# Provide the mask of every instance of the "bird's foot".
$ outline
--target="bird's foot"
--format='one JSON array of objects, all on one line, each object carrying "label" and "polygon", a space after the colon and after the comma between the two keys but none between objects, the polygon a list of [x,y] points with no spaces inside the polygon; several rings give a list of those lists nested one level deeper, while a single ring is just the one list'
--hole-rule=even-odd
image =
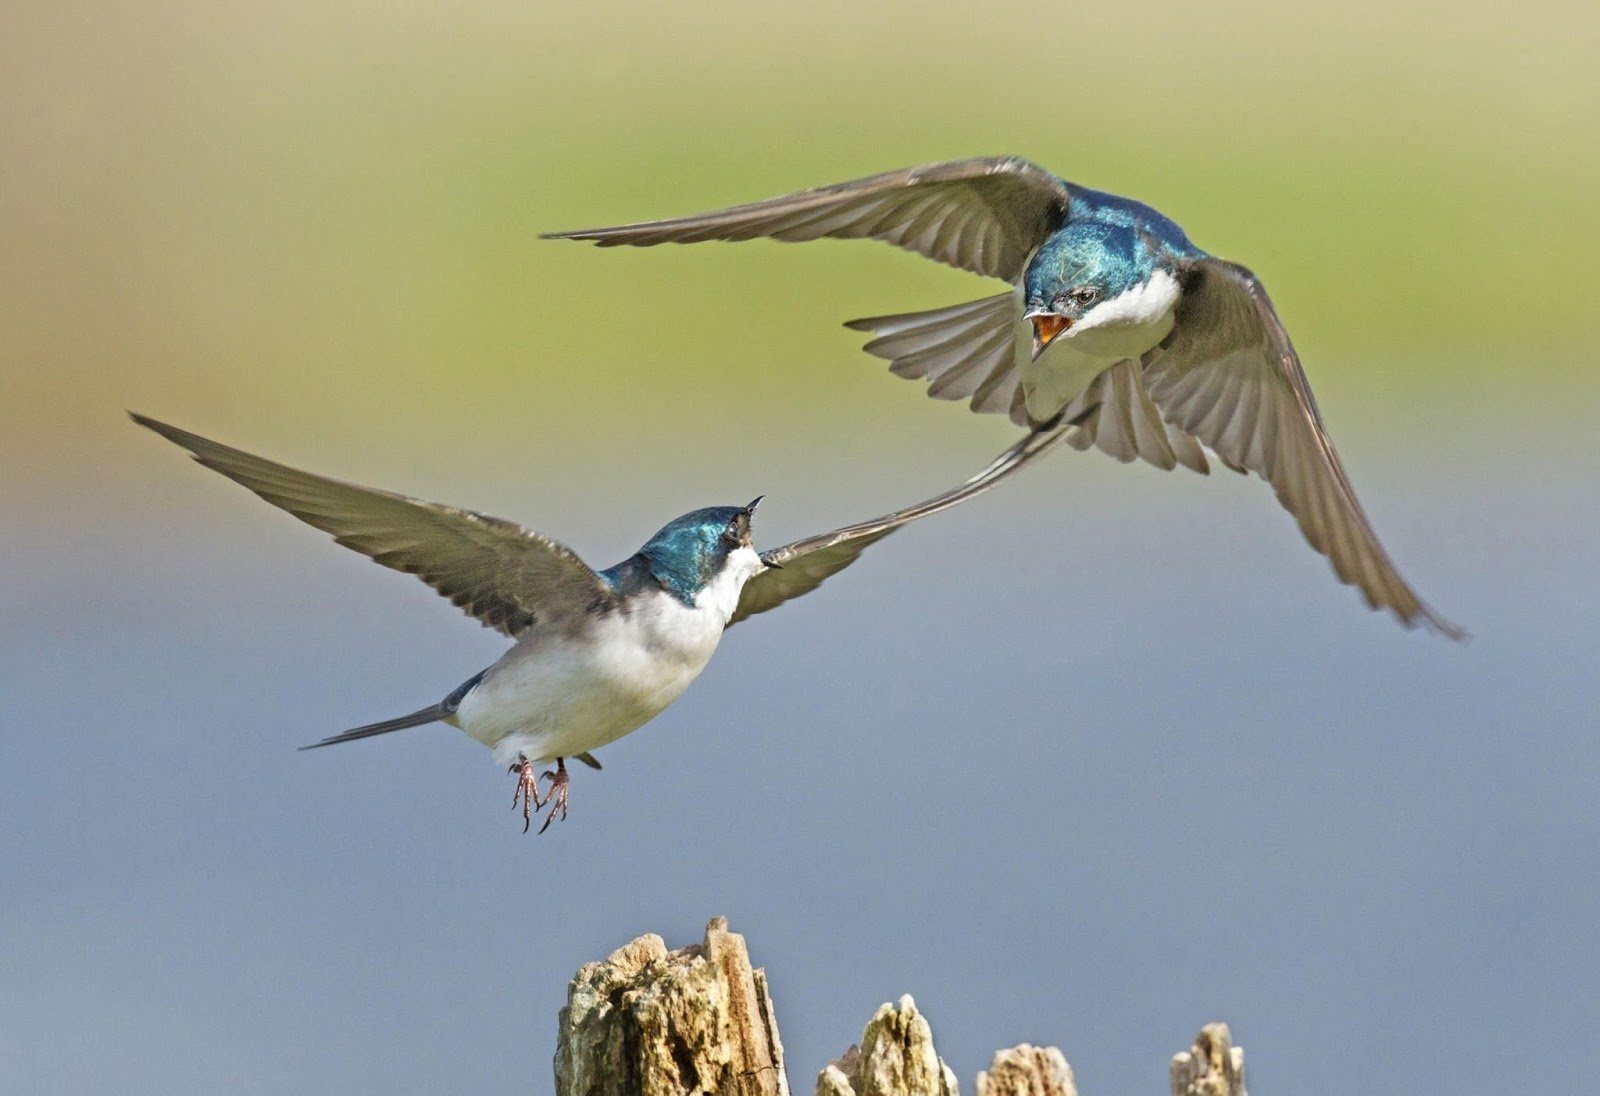
[{"label": "bird's foot", "polygon": [[517,781],[514,793],[513,810],[520,806],[524,820],[524,834],[529,830],[532,812],[542,806],[540,799],[535,764],[524,755],[507,770],[517,775]]},{"label": "bird's foot", "polygon": [[564,821],[568,812],[568,796],[570,780],[562,757],[556,760],[557,769],[543,773],[540,778],[550,780],[543,802],[539,804],[540,808],[548,807],[548,813],[539,833],[544,833],[558,816]]}]

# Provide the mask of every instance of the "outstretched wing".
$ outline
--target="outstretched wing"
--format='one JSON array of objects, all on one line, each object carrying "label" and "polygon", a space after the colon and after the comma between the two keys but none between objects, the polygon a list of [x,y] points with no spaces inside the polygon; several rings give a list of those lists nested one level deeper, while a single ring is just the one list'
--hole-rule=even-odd
[{"label": "outstretched wing", "polygon": [[1028,257],[1064,219],[1069,205],[1069,190],[1059,178],[1026,160],[1014,157],[992,157],[923,165],[717,211],[630,225],[546,234],[546,238],[590,240],[602,246],[747,240],[762,237],[794,242],[828,238],[877,238],[958,268],[1015,282],[1021,275]]},{"label": "outstretched wing", "polygon": [[729,625],[803,595],[855,561],[865,549],[905,525],[976,497],[1037,459],[1065,438],[1073,423],[1065,423],[1047,432],[1031,433],[996,458],[987,468],[962,484],[909,507],[882,516],[805,539],[762,553],[762,559],[769,567],[746,582]]},{"label": "outstretched wing", "polygon": [[477,620],[512,637],[535,625],[550,626],[611,603],[612,589],[569,548],[512,522],[319,476],[269,461],[135,413],[133,419],[190,452],[196,461],[243,485],[273,505],[334,536],[335,541],[395,570],[414,574]]},{"label": "outstretched wing", "polygon": [[1189,268],[1174,330],[1160,347],[1146,355],[1143,381],[1162,418],[1212,448],[1227,463],[1255,472],[1271,484],[1281,504],[1294,516],[1310,545],[1329,558],[1340,581],[1359,587],[1370,607],[1388,610],[1408,626],[1422,624],[1456,640],[1465,634],[1424,603],[1401,577],[1365,515],[1323,423],[1303,368],[1284,328],[1258,279],[1242,266],[1207,257]]}]

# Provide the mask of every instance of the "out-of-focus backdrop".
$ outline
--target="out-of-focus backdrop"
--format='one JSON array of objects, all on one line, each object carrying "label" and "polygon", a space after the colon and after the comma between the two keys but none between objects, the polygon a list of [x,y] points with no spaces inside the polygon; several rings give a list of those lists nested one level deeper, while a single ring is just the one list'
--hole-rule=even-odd
[{"label": "out-of-focus backdrop", "polygon": [[[1231,1020],[1261,1092],[1576,1092],[1600,1055],[1600,703],[1594,255],[1600,242],[1600,17],[1590,3],[958,5],[923,1],[862,6],[458,4],[7,5],[0,39],[0,1086],[19,1092],[539,1091],[548,1086],[556,1016],[572,968],[649,929],[688,943],[711,913],[728,913],[772,978],[796,1087],[851,1042],[877,1002],[912,991],[963,1078],[1013,1041],[1061,1042],[1087,1094],[1162,1091],[1165,1056],[1210,1017]],[[343,551],[127,423],[129,406],[305,467],[525,520],[609,564],[678,511],[768,493],[757,536],[769,545],[920,497],[969,473],[1014,437],[1010,425],[932,401],[860,352],[843,319],[970,300],[997,287],[879,245],[834,243],[597,251],[536,233],[704,209],[924,161],[1005,152],[1159,206],[1204,246],[1259,271],[1292,331],[1366,505],[1409,578],[1477,637],[1466,647],[1402,631],[1336,583],[1259,481],[1152,471],[1067,451],[980,502],[897,535],[809,599],[737,629],[685,700],[575,776],[573,816],[541,839],[521,836],[508,778],[454,731],[431,728],[311,755],[292,746],[432,700],[495,657],[502,645],[418,584]]]}]

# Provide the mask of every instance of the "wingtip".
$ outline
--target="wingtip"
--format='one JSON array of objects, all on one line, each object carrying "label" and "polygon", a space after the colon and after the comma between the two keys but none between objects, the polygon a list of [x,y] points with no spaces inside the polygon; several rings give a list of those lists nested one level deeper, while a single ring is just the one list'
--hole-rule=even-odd
[{"label": "wingtip", "polygon": [[172,425],[139,412],[130,409],[126,412],[134,423],[172,441],[182,444],[180,439],[186,432]]},{"label": "wingtip", "polygon": [[1418,602],[1414,609],[1408,614],[1403,614],[1399,611],[1391,608],[1395,616],[1407,630],[1420,630],[1458,644],[1465,644],[1473,638],[1470,632],[1444,617],[1425,603]]},{"label": "wingtip", "polygon": [[179,427],[130,410],[128,414],[135,423],[153,432],[185,451],[197,462],[209,466],[204,453],[208,448],[227,449],[217,443]]},{"label": "wingtip", "polygon": [[1473,638],[1472,634],[1464,628],[1444,618],[1428,609],[1424,617],[1425,625],[1429,631],[1452,642],[1463,645],[1469,643]]},{"label": "wingtip", "polygon": [[603,235],[608,229],[583,229],[540,233],[538,238],[544,240],[571,240],[579,242],[590,242],[598,246],[607,246],[613,242]]}]

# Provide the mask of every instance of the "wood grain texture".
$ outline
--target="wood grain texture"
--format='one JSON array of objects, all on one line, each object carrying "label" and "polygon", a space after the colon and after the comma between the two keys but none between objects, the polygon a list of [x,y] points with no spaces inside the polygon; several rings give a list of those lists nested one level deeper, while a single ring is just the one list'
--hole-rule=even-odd
[{"label": "wood grain texture", "polygon": [[[562,1009],[555,1065],[556,1096],[789,1096],[781,1043],[764,971],[752,967],[743,936],[729,932],[724,917],[709,922],[701,943],[671,952],[655,933],[641,936],[600,962],[585,964],[570,982],[567,1006]],[[859,1043],[821,1070],[814,1085],[817,1096],[960,1096],[956,1075],[937,1053],[930,1024],[909,995],[881,1006],[865,1026]],[[1072,1070],[1060,1049],[1023,1044],[996,1052],[987,1070],[976,1075],[975,1096],[1079,1096]],[[1173,1056],[1170,1067],[1172,1096],[1245,1096],[1243,1051],[1233,1045],[1227,1024],[1211,1023],[1201,1030],[1190,1049]]]},{"label": "wood grain texture", "polygon": [[556,1092],[561,1096],[789,1096],[782,1053],[764,973],[752,968],[743,937],[728,931],[725,918],[710,921],[702,943],[669,952],[659,935],[643,935],[601,962],[583,965],[570,983],[567,1006],[562,1010],[555,1064]]},{"label": "wood grain texture", "polygon": [[1079,1096],[1071,1069],[1061,1051],[1054,1047],[1037,1047],[1024,1043],[1012,1048],[996,1052],[989,1069],[978,1074],[976,1086],[977,1096]]},{"label": "wood grain texture", "polygon": [[902,996],[896,1004],[883,1004],[865,1027],[859,1046],[854,1046],[819,1074],[816,1091],[819,1096],[958,1096],[959,1086],[953,1073],[936,1053],[930,1026],[909,995]]},{"label": "wood grain texture", "polygon": [[1228,1024],[1215,1022],[1206,1025],[1196,1037],[1190,1050],[1175,1055],[1170,1066],[1172,1096],[1246,1096],[1243,1049],[1232,1045]]}]

